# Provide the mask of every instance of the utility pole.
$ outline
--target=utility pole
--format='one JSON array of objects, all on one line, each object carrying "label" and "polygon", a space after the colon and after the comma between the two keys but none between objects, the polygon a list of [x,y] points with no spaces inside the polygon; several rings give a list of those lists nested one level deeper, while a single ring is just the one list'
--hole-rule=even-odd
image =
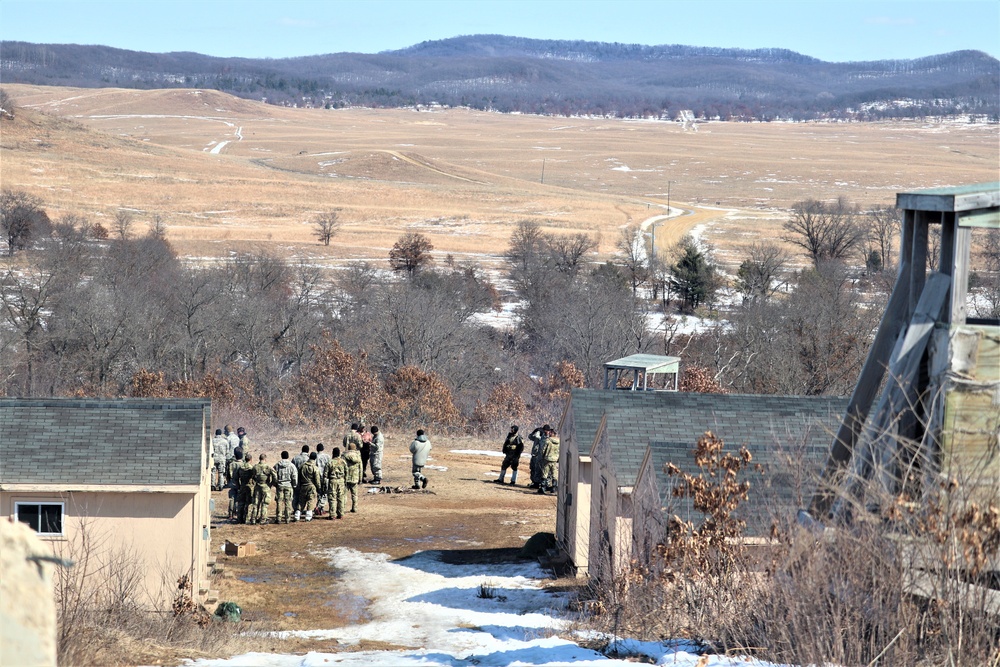
[{"label": "utility pole", "polygon": [[541,178],[540,183],[544,185],[544,178],[545,162],[545,158],[543,158],[543,161],[541,173]]},{"label": "utility pole", "polygon": [[[651,226],[651,255],[650,260],[656,260],[657,254],[655,243],[655,230],[658,223],[653,223]],[[668,180],[668,191],[667,193],[668,197],[666,218],[669,219],[670,213],[670,189],[672,181]]]}]

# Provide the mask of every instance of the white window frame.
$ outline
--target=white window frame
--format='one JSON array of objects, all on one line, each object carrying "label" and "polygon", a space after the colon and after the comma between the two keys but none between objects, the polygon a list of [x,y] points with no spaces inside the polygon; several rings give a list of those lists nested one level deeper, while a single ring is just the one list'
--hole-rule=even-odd
[{"label": "white window frame", "polygon": [[14,518],[16,522],[21,523],[19,510],[21,506],[34,506],[39,507],[45,505],[57,505],[60,509],[60,532],[47,532],[35,531],[41,537],[61,537],[65,535],[65,523],[66,517],[65,506],[65,502],[60,501],[32,500],[14,501]]}]

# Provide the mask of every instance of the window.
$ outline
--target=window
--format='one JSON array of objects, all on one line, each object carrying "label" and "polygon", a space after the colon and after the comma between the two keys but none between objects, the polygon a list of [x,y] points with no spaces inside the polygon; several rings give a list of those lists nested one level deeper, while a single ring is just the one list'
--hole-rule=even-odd
[{"label": "window", "polygon": [[63,531],[63,503],[23,503],[17,502],[15,506],[16,519],[27,525],[40,535],[61,535]]}]

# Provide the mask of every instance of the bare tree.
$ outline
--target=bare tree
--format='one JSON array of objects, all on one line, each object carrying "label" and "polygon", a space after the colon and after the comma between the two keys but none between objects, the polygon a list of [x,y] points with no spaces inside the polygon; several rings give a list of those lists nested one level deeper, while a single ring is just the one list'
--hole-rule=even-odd
[{"label": "bare tree", "polygon": [[162,240],[166,240],[166,232],[167,228],[165,220],[161,214],[157,213],[153,215],[153,216],[150,222],[148,232],[151,237]]},{"label": "bare tree", "polygon": [[34,238],[46,230],[40,228],[48,226],[48,218],[41,207],[42,203],[40,199],[24,191],[4,189],[0,195],[0,228],[3,232],[8,245],[8,255],[12,257],[15,251],[26,249]]},{"label": "bare tree", "polygon": [[[901,227],[900,211],[893,206],[877,206],[866,212],[863,218],[865,232],[866,254],[867,262],[869,270],[879,270],[892,265],[892,249]],[[874,267],[874,259],[877,255],[878,267]]]},{"label": "bare tree", "polygon": [[806,250],[816,266],[825,260],[845,260],[864,238],[864,230],[857,220],[857,210],[844,199],[838,199],[836,203],[830,204],[815,200],[807,200],[793,205],[791,218],[783,225],[786,232],[785,240]]},{"label": "bare tree", "polygon": [[332,239],[338,232],[342,224],[339,218],[339,209],[332,209],[321,213],[313,219],[314,234],[325,246],[329,246]]},{"label": "bare tree", "polygon": [[787,255],[781,247],[771,241],[760,241],[752,244],[749,249],[748,256],[741,264],[737,272],[736,287],[742,293],[744,301],[766,300],[775,294],[784,284],[783,275],[786,270],[788,259]]},{"label": "bare tree", "polygon": [[406,271],[410,277],[433,260],[430,254],[434,247],[425,235],[415,232],[410,232],[402,236],[394,245],[389,254],[389,261],[393,271]]},{"label": "bare tree", "polygon": [[582,278],[562,288],[541,307],[544,317],[536,318],[534,330],[543,365],[552,365],[561,360],[570,360],[584,375],[589,386],[597,386],[604,362],[632,353],[645,351],[653,344],[645,314],[640,311],[626,283],[600,274],[592,277]]},{"label": "bare tree", "polygon": [[534,220],[523,220],[518,223],[510,237],[510,243],[504,255],[513,267],[515,273],[526,273],[536,261],[542,246],[542,228]]},{"label": "bare tree", "polygon": [[495,365],[483,366],[484,356],[489,354],[489,347],[481,330],[470,323],[472,316],[489,309],[489,300],[481,290],[470,290],[467,278],[460,273],[444,275],[426,272],[414,280],[383,286],[375,296],[375,304],[365,325],[369,341],[376,346],[371,352],[385,371],[394,371],[404,366],[417,366],[423,370],[436,372],[447,378],[454,388],[459,389],[466,385],[482,386],[484,373],[487,377]]},{"label": "bare tree", "polygon": [[0,304],[4,318],[18,333],[24,348],[25,377],[22,390],[27,397],[33,395],[35,363],[42,347],[42,340],[46,333],[46,312],[51,306],[51,302],[58,280],[58,273],[36,266],[19,273],[10,268],[0,279]]},{"label": "bare tree", "polygon": [[554,267],[561,272],[574,274],[579,270],[584,256],[598,246],[599,240],[585,233],[578,233],[566,236],[547,236],[546,245]]},{"label": "bare tree", "polygon": [[113,224],[113,230],[120,240],[124,241],[128,238],[130,230],[134,221],[134,215],[129,211],[121,208],[116,212]]},{"label": "bare tree", "polygon": [[624,227],[621,231],[615,245],[631,284],[633,295],[637,294],[639,286],[643,284],[650,276],[650,269],[645,244],[645,234],[639,225],[635,224]]}]

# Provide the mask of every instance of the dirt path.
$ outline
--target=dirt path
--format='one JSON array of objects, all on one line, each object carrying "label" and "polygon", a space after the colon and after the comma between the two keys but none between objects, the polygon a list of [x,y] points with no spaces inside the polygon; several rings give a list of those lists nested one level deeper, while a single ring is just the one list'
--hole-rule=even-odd
[{"label": "dirt path", "polygon": [[[400,492],[367,493],[372,487],[362,484],[358,514],[346,514],[343,520],[316,519],[308,523],[257,526],[235,525],[224,522],[227,502],[222,492],[216,493],[211,540],[218,562],[225,569],[212,586],[220,591],[220,601],[236,601],[243,609],[247,618],[274,630],[297,630],[339,627],[364,618],[367,601],[342,589],[337,572],[331,570],[317,552],[331,547],[342,546],[398,558],[431,549],[481,556],[482,550],[519,548],[534,532],[555,532],[555,496],[541,496],[522,485],[527,482],[527,460],[523,461],[518,487],[494,485],[502,458],[473,453],[453,453],[449,450],[498,450],[501,443],[470,438],[436,439],[426,474],[431,479],[426,491],[411,491],[409,437],[391,434],[384,459],[384,485]],[[267,453],[268,461],[276,461],[282,447],[293,455],[314,438],[295,441],[264,441],[252,454]],[[281,639],[279,651],[334,650],[329,640]],[[219,549],[227,541],[256,543],[258,555],[239,559],[226,557]]]},{"label": "dirt path", "polygon": [[648,218],[641,223],[644,230],[648,230],[652,225],[656,225],[655,241],[657,254],[661,255],[698,225],[714,222],[726,217],[735,212],[735,209],[726,209],[691,207],[682,209],[680,214],[673,213],[675,207],[671,205],[671,215],[659,215]]},{"label": "dirt path", "polygon": [[420,160],[414,158],[398,151],[390,150],[381,150],[377,152],[381,152],[387,154],[414,166],[457,180],[477,184],[484,184],[483,182],[454,174],[435,167],[427,162]]}]

